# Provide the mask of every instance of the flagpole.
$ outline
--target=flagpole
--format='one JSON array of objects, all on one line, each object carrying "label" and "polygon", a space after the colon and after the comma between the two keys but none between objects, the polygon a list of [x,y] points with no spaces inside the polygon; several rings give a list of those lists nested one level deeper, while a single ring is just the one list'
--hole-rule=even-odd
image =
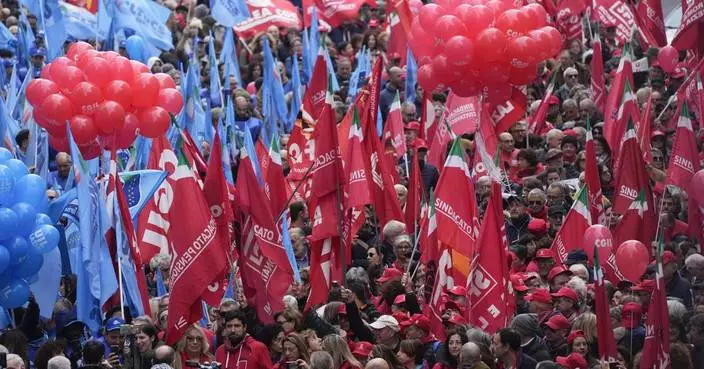
[{"label": "flagpole", "polygon": [[281,212],[277,218],[277,224],[279,220],[280,221],[285,212],[294,196],[297,192],[300,187],[306,179],[315,165],[315,161],[313,161],[304,174],[303,177],[296,186],[287,200],[284,207]]},{"label": "flagpole", "polygon": [[[122,264],[121,260],[118,260],[118,269],[119,281],[118,281],[120,301],[120,307],[121,315],[124,320],[125,314],[124,293],[123,287],[122,268]],[[118,255],[118,259],[122,259],[122,255]],[[119,251],[118,249],[118,253],[120,253]],[[119,176],[118,179],[116,180],[119,180]]]},{"label": "flagpole", "polygon": [[338,216],[337,218],[338,228],[338,233],[340,249],[340,256],[339,254],[340,262],[340,266],[343,273],[343,285],[346,286],[346,278],[344,278],[344,274],[346,271],[346,262],[345,245],[343,237],[342,226],[342,219],[343,213],[341,208],[342,204],[342,198],[340,182],[338,179],[336,189],[336,193],[337,201],[336,208]]}]

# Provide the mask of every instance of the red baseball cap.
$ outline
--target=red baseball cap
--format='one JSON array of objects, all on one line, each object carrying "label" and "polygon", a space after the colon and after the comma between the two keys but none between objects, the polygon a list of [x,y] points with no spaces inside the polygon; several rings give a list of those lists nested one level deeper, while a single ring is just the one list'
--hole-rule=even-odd
[{"label": "red baseball cap", "polygon": [[404,129],[407,130],[412,130],[419,131],[420,129],[420,123],[416,121],[410,121],[405,125]]},{"label": "red baseball cap", "polygon": [[456,296],[465,296],[467,295],[467,291],[465,287],[457,285],[447,290],[448,294]]},{"label": "red baseball cap", "polygon": [[565,273],[571,275],[572,275],[572,272],[563,265],[559,265],[554,267],[550,270],[550,271],[548,275],[548,280],[552,282],[555,277],[561,274]]},{"label": "red baseball cap", "polygon": [[401,279],[402,275],[403,277],[403,273],[401,270],[394,268],[386,268],[383,273],[382,276],[377,279],[377,283],[384,283],[391,280],[397,279]]},{"label": "red baseball cap", "polygon": [[586,359],[580,354],[575,352],[567,356],[558,356],[556,359],[556,363],[561,366],[567,369],[589,369]]},{"label": "red baseball cap", "polygon": [[517,273],[515,273],[510,275],[510,279],[512,284],[512,286],[515,291],[524,292],[529,290],[529,288],[525,285],[524,280],[521,274]]},{"label": "red baseball cap", "polygon": [[357,342],[355,347],[352,353],[356,358],[360,358],[366,360],[369,356],[372,350],[373,346],[373,344],[369,342],[363,341],[359,341],[361,342]]},{"label": "red baseball cap", "polygon": [[637,303],[633,302],[629,302],[624,305],[622,309],[620,322],[623,327],[632,329],[640,326],[641,319],[642,315],[642,310],[641,306]]},{"label": "red baseball cap", "polygon": [[663,252],[662,257],[662,262],[663,266],[671,263],[675,263],[677,262],[677,258],[673,252],[668,250],[667,250]]},{"label": "red baseball cap", "polygon": [[338,315],[347,315],[346,305],[344,304],[343,304],[339,306],[337,310]]},{"label": "red baseball cap", "polygon": [[541,236],[547,233],[549,226],[548,228],[548,224],[545,220],[538,218],[533,218],[528,224],[528,230],[529,232],[538,236]]},{"label": "red baseball cap", "polygon": [[652,293],[652,292],[655,288],[655,281],[651,279],[645,279],[630,289],[634,292],[645,292]]},{"label": "red baseball cap", "polygon": [[568,342],[570,346],[572,345],[576,338],[582,337],[583,338],[587,338],[582,330],[574,330],[573,332],[572,330],[568,336]]},{"label": "red baseball cap", "polygon": [[544,324],[553,330],[570,329],[571,325],[567,319],[561,314],[555,314]]},{"label": "red baseball cap", "polygon": [[405,303],[406,302],[406,298],[405,294],[400,294],[395,297],[393,304],[396,305],[400,305]]},{"label": "red baseball cap", "polygon": [[447,321],[448,324],[457,325],[463,325],[467,324],[467,321],[459,314],[451,314],[450,318]]},{"label": "red baseball cap", "polygon": [[558,105],[560,104],[560,100],[557,96],[553,95],[551,95],[547,101],[549,105]]},{"label": "red baseball cap", "polygon": [[418,137],[413,141],[412,146],[417,150],[423,150],[423,149],[427,151],[428,149],[428,147],[426,141],[423,139]]},{"label": "red baseball cap", "polygon": [[410,318],[400,323],[401,328],[404,329],[411,326],[415,326],[424,331],[429,332],[430,330],[430,321],[428,317],[422,314],[413,314]]},{"label": "red baseball cap", "polygon": [[569,298],[575,302],[579,301],[578,300],[578,296],[576,292],[570,288],[568,287],[563,287],[559,289],[557,293],[553,293],[552,296],[556,298],[563,297]]},{"label": "red baseball cap", "polygon": [[533,301],[548,304],[552,304],[552,297],[548,290],[543,288],[539,288],[534,290],[530,293],[525,296],[525,300],[529,302]]},{"label": "red baseball cap", "polygon": [[537,251],[536,254],[535,258],[538,259],[552,259],[555,257],[554,256],[551,250],[546,248],[542,248]]}]

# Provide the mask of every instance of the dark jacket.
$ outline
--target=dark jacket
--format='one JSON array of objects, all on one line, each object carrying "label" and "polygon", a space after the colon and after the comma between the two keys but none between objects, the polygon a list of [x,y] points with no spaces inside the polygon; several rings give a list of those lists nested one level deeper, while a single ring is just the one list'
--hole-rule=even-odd
[{"label": "dark jacket", "polygon": [[379,102],[380,110],[383,122],[386,122],[387,117],[391,106],[398,90],[389,82],[386,82],[385,87],[380,91]]},{"label": "dark jacket", "polygon": [[531,219],[527,214],[522,217],[517,219],[507,219],[505,223],[507,236],[509,243],[512,244],[516,242],[524,234],[528,233],[528,225]]},{"label": "dark jacket", "polygon": [[675,272],[675,274],[670,282],[666,284],[667,296],[670,297],[674,297],[680,299],[685,306],[689,309],[693,308],[692,307],[692,294],[691,287],[690,283],[679,275],[679,272]]},{"label": "dark jacket", "polygon": [[534,359],[538,362],[552,359],[548,346],[542,338],[536,336],[528,345],[522,347],[522,353],[529,356]]},{"label": "dark jacket", "polygon": [[[520,353],[518,357],[516,362],[515,369],[535,369],[537,365],[537,361],[524,353]],[[502,362],[497,362],[496,369],[506,369]]]}]

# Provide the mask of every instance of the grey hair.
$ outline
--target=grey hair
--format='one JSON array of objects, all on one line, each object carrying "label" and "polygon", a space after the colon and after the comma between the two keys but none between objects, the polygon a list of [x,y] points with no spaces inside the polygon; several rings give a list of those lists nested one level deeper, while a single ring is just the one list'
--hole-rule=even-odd
[{"label": "grey hair", "polygon": [[64,356],[56,356],[51,358],[48,362],[47,367],[49,369],[70,369],[71,367],[71,363],[69,359]]},{"label": "grey hair", "polygon": [[150,264],[151,269],[157,269],[157,268],[162,266],[168,268],[170,267],[171,261],[171,256],[165,253],[160,253],[156,255],[151,259]]},{"label": "grey hair", "polygon": [[685,266],[688,268],[704,268],[704,257],[700,254],[692,254],[685,259]]},{"label": "grey hair", "polygon": [[0,346],[0,353],[9,354],[9,351],[5,346],[1,345]]},{"label": "grey hair", "polygon": [[587,268],[587,267],[582,264],[574,264],[568,268],[576,277],[578,273],[577,274],[578,271],[582,273],[588,277],[589,276],[589,272]]},{"label": "grey hair", "polygon": [[488,333],[478,328],[470,328],[467,332],[467,337],[469,342],[473,342],[479,345],[483,345],[490,348],[492,338]]},{"label": "grey hair", "polygon": [[561,130],[557,129],[550,129],[546,134],[546,138],[549,139],[559,136],[563,138],[564,134]]},{"label": "grey hair", "polygon": [[353,267],[348,270],[345,275],[345,279],[347,283],[356,282],[360,283],[364,285],[369,285],[369,276],[367,272],[364,268],[360,267]]},{"label": "grey hair", "polygon": [[332,356],[328,352],[324,351],[316,351],[311,354],[310,359],[310,369],[334,369],[334,364]]},{"label": "grey hair", "polygon": [[671,321],[674,318],[683,323],[684,318],[687,313],[687,309],[685,305],[681,302],[677,300],[672,299],[668,299],[667,302],[668,312]]},{"label": "grey hair", "polygon": [[578,104],[576,100],[572,99],[567,99],[563,102],[562,107],[563,109],[572,107],[573,108],[578,108]]},{"label": "grey hair", "polygon": [[[25,364],[23,359],[19,355],[12,353],[11,354],[7,354],[6,361],[8,367],[13,366],[11,367],[16,367],[25,368]],[[15,362],[17,362],[20,364],[17,366],[10,364]],[[69,369],[70,367],[70,360],[69,362]]]},{"label": "grey hair", "polygon": [[402,222],[395,220],[391,220],[384,226],[382,232],[384,239],[391,240],[402,234],[406,233],[406,225]]},{"label": "grey hair", "polygon": [[575,291],[579,296],[581,301],[585,301],[587,294],[587,289],[586,282],[578,276],[574,276],[566,283],[566,287],[568,287]]}]

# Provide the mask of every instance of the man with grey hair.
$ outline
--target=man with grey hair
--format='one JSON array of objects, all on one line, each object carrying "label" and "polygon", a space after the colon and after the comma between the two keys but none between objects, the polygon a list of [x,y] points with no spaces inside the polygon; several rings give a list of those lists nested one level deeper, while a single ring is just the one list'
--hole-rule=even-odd
[{"label": "man with grey hair", "polygon": [[47,367],[47,369],[71,369],[71,362],[69,359],[62,355],[58,356],[56,356],[51,358],[48,362]]},{"label": "man with grey hair", "polygon": [[[7,369],[25,369],[25,364],[23,360],[19,355],[15,354],[7,354],[6,361],[7,365]],[[70,369],[70,361],[69,361],[68,368]],[[65,357],[63,358],[67,360],[68,360]]]},{"label": "man with grey hair", "polygon": [[310,358],[310,362],[309,369],[334,369],[334,362],[332,356],[328,352],[324,351],[316,351],[311,354]]},{"label": "man with grey hair", "polygon": [[579,106],[577,102],[573,99],[569,98],[564,101],[562,105],[562,114],[563,122],[567,122],[570,121],[574,122],[578,121],[580,117],[579,110]]},{"label": "man with grey hair", "polygon": [[547,132],[546,137],[546,142],[547,144],[546,151],[550,149],[559,149],[561,145],[564,134],[561,130],[557,129],[552,129]]},{"label": "man with grey hair", "polygon": [[381,250],[384,256],[383,262],[386,266],[390,266],[396,259],[393,243],[396,237],[403,234],[406,234],[406,225],[399,221],[395,220],[391,220],[385,225],[382,230],[383,242],[381,246]]},{"label": "man with grey hair", "polygon": [[462,347],[460,354],[459,367],[471,369],[490,369],[481,359],[481,349],[476,343],[472,342],[466,342]]},{"label": "man with grey hair", "polygon": [[537,218],[542,219],[547,221],[547,208],[546,204],[547,200],[546,195],[544,191],[536,188],[531,190],[528,194],[526,198],[528,206],[528,211],[532,218]]},{"label": "man with grey hair", "polygon": [[416,121],[418,117],[417,116],[417,111],[416,106],[414,103],[410,102],[404,102],[401,107],[401,111],[403,119],[404,124],[405,124],[411,121]]},{"label": "man with grey hair", "polygon": [[557,90],[556,94],[560,99],[562,101],[568,100],[571,96],[572,89],[579,84],[579,73],[577,69],[573,67],[567,67],[562,74],[564,80],[564,84]]},{"label": "man with grey hair", "polygon": [[602,117],[596,106],[594,101],[590,98],[583,98],[579,103],[579,121],[582,125],[586,125],[587,116],[590,120],[590,124],[594,124],[598,121],[600,121]]},{"label": "man with grey hair", "polygon": [[375,358],[371,360],[365,365],[365,369],[390,369],[388,364],[385,359],[379,358]]},{"label": "man with grey hair", "polygon": [[57,170],[49,173],[47,180],[47,189],[55,191],[55,196],[61,195],[67,185],[72,185],[68,183],[69,175],[72,165],[72,158],[67,152],[60,152],[56,155],[55,159]]}]

